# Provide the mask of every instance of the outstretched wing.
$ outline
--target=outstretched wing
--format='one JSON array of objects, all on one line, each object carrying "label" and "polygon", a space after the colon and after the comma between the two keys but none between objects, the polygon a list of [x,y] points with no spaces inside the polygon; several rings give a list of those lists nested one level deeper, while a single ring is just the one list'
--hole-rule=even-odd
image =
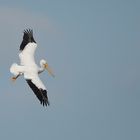
[{"label": "outstretched wing", "polygon": [[21,65],[35,65],[34,54],[35,51],[37,47],[37,43],[35,41],[33,35],[33,30],[29,29],[25,29],[27,30],[24,30],[23,40],[20,46],[20,51],[19,56]]},{"label": "outstretched wing", "polygon": [[35,95],[36,95],[39,100],[42,105],[43,103],[43,107],[45,104],[45,106],[49,105],[49,102],[47,94],[47,90],[42,88],[39,88],[37,84],[34,83],[32,79],[26,79],[27,82],[30,87],[33,91]]},{"label": "outstretched wing", "polygon": [[25,29],[27,30],[24,30],[23,40],[20,46],[20,51],[24,50],[25,46],[29,43],[32,42],[36,43],[33,36],[33,30],[29,29]]}]

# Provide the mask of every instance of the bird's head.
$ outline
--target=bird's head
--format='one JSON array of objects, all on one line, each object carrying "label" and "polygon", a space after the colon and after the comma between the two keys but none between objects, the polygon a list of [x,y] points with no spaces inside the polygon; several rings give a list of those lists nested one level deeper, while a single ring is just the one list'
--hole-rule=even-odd
[{"label": "bird's head", "polygon": [[42,59],[40,62],[41,67],[47,70],[50,75],[54,77],[55,77],[55,76],[52,71],[47,62],[45,61],[47,60]]}]

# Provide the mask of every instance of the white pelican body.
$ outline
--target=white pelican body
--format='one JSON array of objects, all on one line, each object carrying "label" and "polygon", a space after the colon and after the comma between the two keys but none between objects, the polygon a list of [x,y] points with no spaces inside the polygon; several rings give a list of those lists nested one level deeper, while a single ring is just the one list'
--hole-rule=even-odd
[{"label": "white pelican body", "polygon": [[18,76],[23,75],[26,80],[28,84],[40,101],[40,103],[47,106],[48,105],[49,105],[48,97],[47,96],[47,92],[46,88],[40,79],[38,75],[40,73],[44,71],[45,69],[46,68],[51,75],[52,73],[50,69],[49,69],[48,65],[45,60],[41,60],[40,63],[41,67],[39,68],[35,62],[34,57],[34,53],[37,47],[37,45],[33,37],[33,31],[29,29],[27,30],[25,30],[24,33],[23,40],[20,46],[20,51],[19,55],[20,61],[20,65],[19,65],[15,63],[10,67],[10,72],[15,75],[14,76],[13,79],[16,80]]}]

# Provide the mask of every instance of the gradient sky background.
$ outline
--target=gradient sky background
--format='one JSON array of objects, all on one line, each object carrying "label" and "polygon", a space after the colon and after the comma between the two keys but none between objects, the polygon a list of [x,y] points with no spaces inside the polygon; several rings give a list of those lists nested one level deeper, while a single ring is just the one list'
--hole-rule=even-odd
[{"label": "gradient sky background", "polygon": [[[1,82],[0,105],[0,139],[3,140],[53,140],[136,140],[140,139],[140,49],[140,0],[49,0],[42,0],[38,1],[30,0],[18,1],[20,0],[6,1],[0,3],[0,49],[0,78]],[[56,76],[55,78],[50,77],[46,71],[40,76],[48,90],[48,94],[51,105],[45,109],[40,104],[22,77],[19,78],[15,84],[10,81],[11,74],[8,69],[13,62],[19,62],[18,56],[19,46],[22,40],[23,30],[31,27],[34,31],[34,35],[39,47],[36,52],[36,59],[38,63],[41,58],[45,58],[53,69]]]}]

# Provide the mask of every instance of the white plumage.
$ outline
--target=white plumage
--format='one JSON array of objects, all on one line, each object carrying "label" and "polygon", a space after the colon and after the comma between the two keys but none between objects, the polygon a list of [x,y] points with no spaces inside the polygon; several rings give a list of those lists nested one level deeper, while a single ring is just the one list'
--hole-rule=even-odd
[{"label": "white plumage", "polygon": [[24,75],[24,77],[26,80],[28,84],[40,101],[40,103],[47,106],[49,103],[47,95],[47,91],[45,86],[40,79],[38,75],[46,69],[47,69],[49,73],[53,76],[54,76],[45,60],[43,58],[40,62],[40,66],[39,68],[35,62],[34,57],[34,53],[37,47],[37,45],[33,37],[33,31],[29,29],[28,30],[24,30],[24,33],[23,40],[20,46],[20,51],[19,55],[20,61],[20,65],[13,63],[10,68],[10,72],[14,75],[13,79],[16,80],[20,75]]}]

